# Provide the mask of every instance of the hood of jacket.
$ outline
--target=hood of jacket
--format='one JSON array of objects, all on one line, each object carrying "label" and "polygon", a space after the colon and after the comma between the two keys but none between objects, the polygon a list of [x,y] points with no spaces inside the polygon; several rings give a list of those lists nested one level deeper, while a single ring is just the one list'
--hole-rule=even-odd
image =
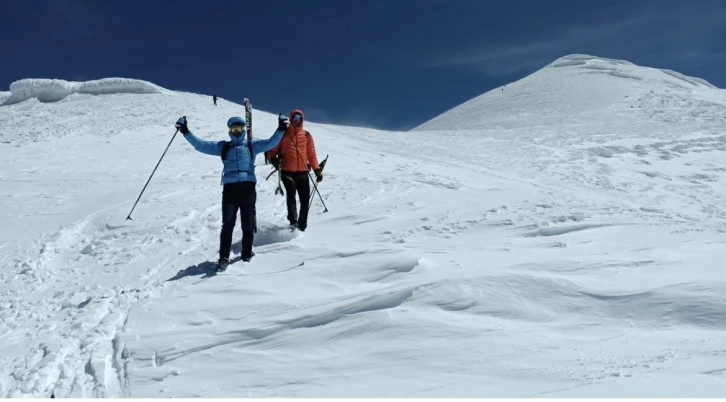
[{"label": "hood of jacket", "polygon": [[247,136],[247,131],[246,129],[238,136],[234,135],[231,131],[228,131],[228,136],[230,137],[232,146],[233,145],[246,144]]},{"label": "hood of jacket", "polygon": [[235,136],[232,132],[228,130],[228,136],[230,137],[232,145],[238,145],[246,142],[246,137],[248,132],[247,129],[247,124],[246,120],[242,117],[234,116],[228,119],[227,124],[228,128],[235,124],[242,124],[245,128],[243,132],[239,136]]},{"label": "hood of jacket", "polygon": [[302,121],[300,125],[301,126],[296,126],[294,127],[299,127],[301,130],[303,127],[305,122],[305,118],[304,114],[301,110],[297,109],[291,111],[288,117],[290,123],[290,127],[293,127],[293,115],[298,114],[302,115]]}]

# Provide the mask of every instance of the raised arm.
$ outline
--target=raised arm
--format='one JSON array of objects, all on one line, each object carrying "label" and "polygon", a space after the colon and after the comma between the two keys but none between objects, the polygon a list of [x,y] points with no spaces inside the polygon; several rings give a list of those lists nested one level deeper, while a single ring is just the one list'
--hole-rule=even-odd
[{"label": "raised arm", "polygon": [[206,141],[202,140],[195,136],[191,131],[186,134],[184,134],[184,138],[194,147],[194,149],[202,153],[215,156],[220,156],[224,141]]},{"label": "raised arm", "polygon": [[289,125],[287,117],[285,117],[281,114],[278,115],[278,127],[271,138],[264,140],[253,140],[253,149],[255,154],[267,152],[267,156],[269,160],[272,160],[279,151],[279,144],[282,139],[285,132]]},{"label": "raised arm", "polygon": [[255,154],[257,154],[269,151],[277,147],[282,139],[285,130],[280,130],[279,127],[269,139],[259,140],[253,140],[252,143]]},{"label": "raised arm", "polygon": [[186,140],[198,151],[210,155],[221,156],[221,151],[223,147],[223,141],[204,141],[195,136],[188,128],[186,118],[185,116],[178,119],[175,126],[183,135]]}]

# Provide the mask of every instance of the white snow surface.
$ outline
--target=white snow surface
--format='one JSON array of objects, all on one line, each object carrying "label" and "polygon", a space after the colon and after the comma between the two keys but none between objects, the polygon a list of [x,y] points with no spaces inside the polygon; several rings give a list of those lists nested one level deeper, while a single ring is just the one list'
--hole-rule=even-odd
[{"label": "white snow surface", "polygon": [[75,94],[102,95],[125,93],[136,94],[165,93],[169,91],[152,83],[141,80],[115,77],[83,82],[73,82],[56,79],[25,79],[14,82],[10,85],[10,96],[3,100],[2,105],[10,105],[22,102],[29,99],[36,99],[40,102],[57,102],[65,99],[69,96]]},{"label": "white snow surface", "polygon": [[[706,124],[710,127],[723,126],[726,107],[726,92],[701,79],[691,77],[669,70],[638,66],[626,61],[616,60],[576,54],[563,57],[519,81],[494,89],[472,99],[420,125],[414,130],[450,130],[475,129],[516,130],[524,126],[559,127],[564,124],[590,127],[585,138],[591,138],[590,130],[616,131],[622,129],[631,129],[630,124],[646,125],[656,131],[667,130],[672,127],[671,123],[692,123],[691,130],[696,130]],[[661,134],[638,130],[648,136]],[[714,115],[720,118],[708,121]],[[508,136],[517,134],[507,132]]]},{"label": "white snow surface", "polygon": [[[726,396],[726,184],[726,140],[723,92],[697,83],[685,92],[667,77],[650,81],[616,78],[605,73],[574,75],[591,90],[579,100],[538,90],[561,86],[573,77],[571,67],[548,67],[497,94],[510,110],[490,111],[497,103],[483,103],[469,115],[498,116],[500,126],[467,127],[472,119],[450,119],[446,131],[391,132],[308,123],[320,158],[331,155],[319,188],[329,212],[315,196],[307,232],[288,232],[284,197],[274,194],[277,178],[263,179],[272,169],[258,157],[256,257],[248,264],[237,261],[223,274],[214,273],[221,222],[220,160],[194,151],[178,134],[131,217],[124,220],[173,134],[175,118],[185,114],[193,131],[204,139],[226,139],[226,118],[245,113],[241,105],[189,93],[131,94],[70,98],[63,102],[42,104],[32,99],[0,108],[0,200],[0,396],[7,397],[270,397],[619,397]],[[596,110],[624,93],[640,93],[656,105],[680,105],[660,114],[645,107],[640,111]],[[276,115],[254,110],[254,136],[269,137],[276,126]],[[624,63],[587,59],[583,62],[611,65],[641,78],[654,71]],[[236,226],[233,251],[238,256],[241,231]]]}]

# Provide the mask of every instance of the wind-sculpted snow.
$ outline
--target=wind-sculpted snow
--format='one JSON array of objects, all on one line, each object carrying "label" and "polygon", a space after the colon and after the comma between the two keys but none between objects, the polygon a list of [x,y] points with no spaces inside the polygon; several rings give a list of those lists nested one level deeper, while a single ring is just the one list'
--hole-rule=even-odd
[{"label": "wind-sculpted snow", "polygon": [[560,67],[575,66],[586,65],[590,62],[604,63],[615,66],[616,65],[635,66],[635,64],[625,60],[606,58],[583,54],[573,54],[564,56],[549,64],[554,67]]},{"label": "wind-sculpted snow", "polygon": [[[252,263],[240,262],[240,225],[236,222],[230,268],[216,273],[221,218],[220,159],[196,153],[180,135],[175,138],[129,221],[127,214],[173,134],[175,119],[185,114],[194,133],[207,140],[227,139],[226,119],[244,113],[241,105],[222,100],[214,107],[210,96],[178,93],[74,95],[54,104],[29,100],[0,108],[0,281],[0,397],[24,397],[624,397],[723,396],[726,349],[726,278],[723,267],[726,227],[726,137],[721,92],[627,62],[575,54],[499,91],[500,102],[462,104],[463,118],[451,120],[445,130],[400,133],[307,123],[320,158],[330,155],[319,190],[330,211],[324,212],[316,192],[306,232],[287,230],[286,197],[274,193],[279,181],[260,156],[257,161],[257,230]],[[255,137],[268,138],[277,126],[276,115],[254,110]]]},{"label": "wind-sculpted snow", "polygon": [[72,82],[56,79],[23,79],[10,84],[10,96],[2,102],[3,106],[16,104],[34,98],[43,103],[60,101],[73,94],[105,95],[114,94],[142,94],[165,93],[167,90],[149,82],[140,80],[124,78],[107,78],[103,79],[81,82]]},{"label": "wind-sculpted snow", "polygon": [[666,69],[661,69],[661,71],[666,74],[681,80],[687,83],[696,87],[704,86],[708,88],[715,89],[719,88],[703,79],[694,77],[690,77],[672,70]]}]

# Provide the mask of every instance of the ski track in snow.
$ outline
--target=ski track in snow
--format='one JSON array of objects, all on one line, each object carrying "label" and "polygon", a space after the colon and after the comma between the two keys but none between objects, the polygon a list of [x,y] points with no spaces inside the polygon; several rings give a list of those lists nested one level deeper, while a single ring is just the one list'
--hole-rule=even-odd
[{"label": "ski track in snow", "polygon": [[[0,108],[0,197],[3,201],[0,244],[0,397],[163,397],[544,396],[723,396],[726,346],[726,279],[721,269],[726,230],[726,134],[721,127],[726,112],[724,92],[678,73],[644,69],[626,63],[573,56],[517,83],[483,96],[509,96],[503,104],[513,113],[551,113],[519,120],[471,119],[459,130],[398,133],[308,123],[321,159],[331,155],[320,190],[330,211],[325,214],[316,194],[307,233],[288,232],[284,198],[274,194],[277,176],[264,181],[271,168],[258,159],[258,227],[253,263],[234,262],[225,273],[215,273],[220,221],[219,159],[198,154],[178,135],[129,221],[124,219],[174,131],[173,120],[185,114],[194,133],[203,138],[224,139],[226,118],[244,113],[243,107],[223,100],[214,108],[209,97],[183,93],[71,95],[50,104],[31,99]],[[602,94],[581,104],[566,104],[568,92],[541,91],[554,83],[568,82],[568,74],[587,78]],[[275,115],[254,111],[254,136],[269,137],[276,126]],[[473,102],[451,112],[454,117],[489,108]],[[446,114],[425,128],[456,124]],[[238,256],[240,235],[238,220],[232,252]],[[595,116],[597,101],[612,103]]]}]

